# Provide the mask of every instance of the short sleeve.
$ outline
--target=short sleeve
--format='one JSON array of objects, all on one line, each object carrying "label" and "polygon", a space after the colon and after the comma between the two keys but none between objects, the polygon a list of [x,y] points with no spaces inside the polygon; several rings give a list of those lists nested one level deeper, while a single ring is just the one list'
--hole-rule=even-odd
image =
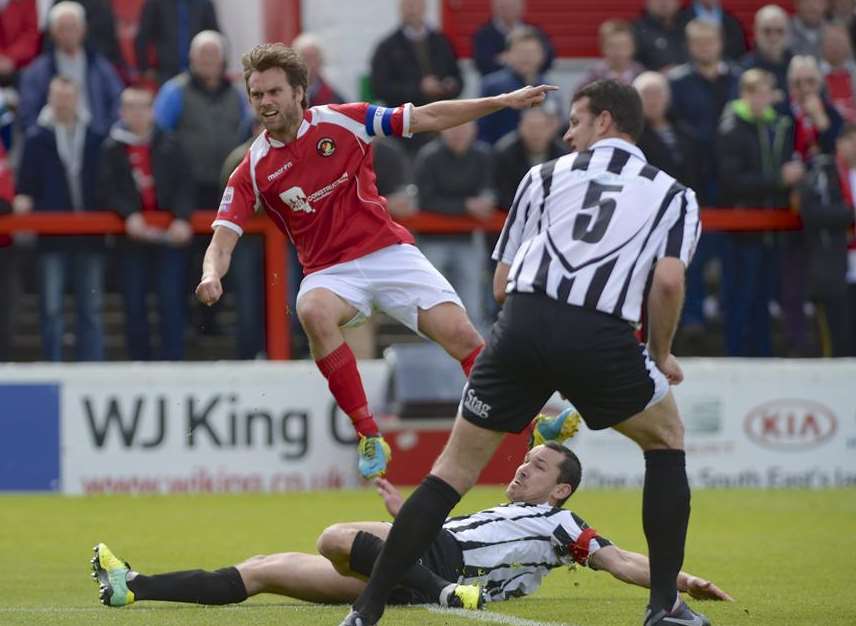
[{"label": "short sleeve", "polygon": [[381,136],[411,137],[410,123],[413,106],[410,102],[397,107],[387,107],[365,103],[349,103],[340,105],[328,105],[329,109],[344,115],[355,121],[362,123],[366,134],[370,137]]},{"label": "short sleeve", "polygon": [[530,220],[532,200],[531,194],[541,185],[533,185],[534,173],[531,169],[518,186],[515,197],[501,233],[492,255],[494,261],[511,265],[520,246],[527,240],[536,234],[534,226],[537,221]]},{"label": "short sleeve", "polygon": [[612,544],[609,540],[599,535],[596,529],[592,528],[580,517],[569,511],[565,511],[562,516],[561,521],[556,527],[551,538],[552,545],[559,561],[568,565],[576,564],[587,566],[592,555],[600,549]]},{"label": "short sleeve", "polygon": [[688,189],[676,195],[667,214],[670,219],[670,226],[657,258],[671,257],[680,259],[688,268],[694,254],[701,232],[701,224],[696,196],[692,189]]},{"label": "short sleeve", "polygon": [[242,161],[229,178],[215,220],[212,224],[212,228],[222,226],[230,229],[242,236],[246,222],[253,216],[256,202],[256,195],[251,177],[249,162],[250,154],[249,151]]}]

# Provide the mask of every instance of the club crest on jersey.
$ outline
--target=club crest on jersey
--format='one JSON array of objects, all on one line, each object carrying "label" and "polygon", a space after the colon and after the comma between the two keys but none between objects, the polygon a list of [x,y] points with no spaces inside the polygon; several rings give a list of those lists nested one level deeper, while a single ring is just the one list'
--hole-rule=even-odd
[{"label": "club crest on jersey", "polygon": [[304,191],[299,187],[292,187],[278,195],[284,203],[294,212],[314,213],[315,211],[310,204]]},{"label": "club crest on jersey", "polygon": [[328,137],[324,137],[317,142],[316,147],[318,154],[323,157],[328,157],[332,155],[335,151],[336,147],[335,143],[333,139]]}]

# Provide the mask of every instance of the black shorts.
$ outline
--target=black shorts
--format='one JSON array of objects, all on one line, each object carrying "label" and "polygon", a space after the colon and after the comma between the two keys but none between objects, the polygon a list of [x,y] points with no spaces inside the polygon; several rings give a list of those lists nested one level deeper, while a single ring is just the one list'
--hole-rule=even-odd
[{"label": "black shorts", "polygon": [[[419,561],[424,566],[442,578],[453,583],[458,581],[463,572],[464,565],[461,549],[453,534],[443,528]],[[436,603],[436,598],[430,598],[415,590],[403,587],[395,587],[389,599],[389,604],[425,604]]]},{"label": "black shorts", "polygon": [[542,294],[510,294],[492,330],[487,346],[479,356],[463,393],[462,416],[477,426],[503,432],[521,432],[557,390],[574,405],[590,428],[596,430],[611,427],[642,411],[653,401],[661,399],[669,388],[664,376],[647,356],[644,346],[639,344],[630,325],[619,318],[597,311],[558,302]]}]

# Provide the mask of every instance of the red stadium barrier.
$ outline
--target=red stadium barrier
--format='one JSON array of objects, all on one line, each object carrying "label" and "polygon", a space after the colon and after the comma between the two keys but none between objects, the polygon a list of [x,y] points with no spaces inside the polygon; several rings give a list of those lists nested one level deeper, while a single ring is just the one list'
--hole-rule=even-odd
[{"label": "red stadium barrier", "polygon": [[[272,360],[286,360],[290,358],[290,338],[287,318],[289,314],[286,299],[287,271],[286,238],[267,217],[256,217],[247,224],[244,232],[262,234],[265,242],[266,333],[268,357]],[[124,221],[113,212],[62,213],[46,213],[0,216],[0,234],[12,234],[18,232],[29,232],[47,235],[125,234]],[[799,230],[802,223],[797,215],[787,210],[753,209],[706,209],[701,212],[705,231],[730,231],[735,232],[777,230]],[[421,213],[399,222],[415,232],[426,234],[443,234],[467,232],[478,230],[495,233],[501,231],[505,218],[505,213],[497,213],[489,220],[483,221],[468,217],[452,217]],[[196,234],[210,234],[212,223],[217,213],[213,211],[198,211],[192,216],[191,224]],[[166,228],[172,216],[161,214],[145,215],[148,223]]]}]

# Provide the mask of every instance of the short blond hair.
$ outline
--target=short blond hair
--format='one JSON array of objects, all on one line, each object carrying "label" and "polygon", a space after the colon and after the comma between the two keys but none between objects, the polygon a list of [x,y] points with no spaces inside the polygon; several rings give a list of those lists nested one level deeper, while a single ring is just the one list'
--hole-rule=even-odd
[{"label": "short blond hair", "polygon": [[756,68],[752,68],[744,72],[741,77],[739,85],[741,94],[746,93],[756,93],[760,87],[766,86],[772,90],[775,86],[775,80],[772,74],[764,70]]}]

